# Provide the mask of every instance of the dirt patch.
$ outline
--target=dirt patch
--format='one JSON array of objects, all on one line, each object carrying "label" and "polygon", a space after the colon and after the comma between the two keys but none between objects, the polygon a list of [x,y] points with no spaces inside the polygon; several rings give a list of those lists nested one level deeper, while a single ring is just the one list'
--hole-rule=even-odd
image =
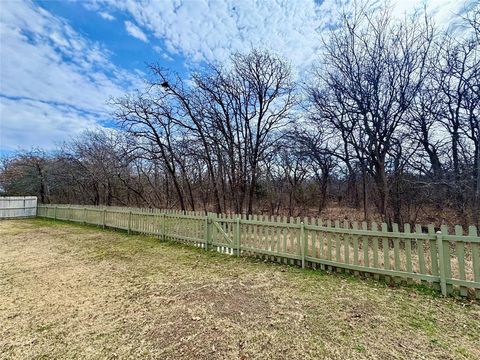
[{"label": "dirt patch", "polygon": [[480,359],[480,305],[476,303],[433,297],[416,289],[392,289],[378,282],[360,280],[206,252],[200,249],[160,242],[153,238],[41,220],[0,221],[0,348],[0,358],[12,359],[35,358],[89,359],[122,358],[163,359],[344,359],[348,358],[363,359]]}]

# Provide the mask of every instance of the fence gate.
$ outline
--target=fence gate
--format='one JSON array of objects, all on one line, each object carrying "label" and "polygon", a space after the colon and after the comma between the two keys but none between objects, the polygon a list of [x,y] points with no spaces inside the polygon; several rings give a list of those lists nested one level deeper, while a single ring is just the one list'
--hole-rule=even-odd
[{"label": "fence gate", "polygon": [[0,197],[0,219],[5,218],[33,217],[37,216],[36,215],[37,209],[37,196],[23,196],[21,197]]},{"label": "fence gate", "polygon": [[209,219],[211,222],[212,231],[210,243],[215,247],[218,252],[233,254],[238,251],[235,237],[234,222],[230,219],[225,219],[214,217]]}]

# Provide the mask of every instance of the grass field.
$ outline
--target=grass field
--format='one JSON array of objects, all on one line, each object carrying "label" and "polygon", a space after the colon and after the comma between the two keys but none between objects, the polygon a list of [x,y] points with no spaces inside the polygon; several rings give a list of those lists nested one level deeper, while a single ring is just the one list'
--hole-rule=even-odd
[{"label": "grass field", "polygon": [[0,359],[7,359],[79,359],[151,358],[166,359],[410,359],[480,359],[480,304],[472,302],[440,298],[428,290],[419,288],[391,288],[381,283],[216,254],[143,236],[128,236],[122,233],[43,220],[0,221]]}]

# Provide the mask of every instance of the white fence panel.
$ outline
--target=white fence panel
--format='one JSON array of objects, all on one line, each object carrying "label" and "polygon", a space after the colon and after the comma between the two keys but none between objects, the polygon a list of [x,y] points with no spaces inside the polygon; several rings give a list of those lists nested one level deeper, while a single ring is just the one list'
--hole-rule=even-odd
[{"label": "white fence panel", "polygon": [[25,196],[21,197],[0,197],[0,218],[32,217],[36,217],[37,201],[37,197],[33,196]]}]

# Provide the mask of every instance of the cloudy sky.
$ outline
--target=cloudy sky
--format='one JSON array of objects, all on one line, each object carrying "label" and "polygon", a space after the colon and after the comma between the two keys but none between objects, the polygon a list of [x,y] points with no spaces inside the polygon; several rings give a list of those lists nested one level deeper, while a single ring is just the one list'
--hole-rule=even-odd
[{"label": "cloudy sky", "polygon": [[[247,50],[252,47],[266,47],[286,57],[298,71],[306,70],[318,55],[321,34],[338,19],[338,11],[352,0],[255,0],[220,1],[208,0],[177,0],[135,1],[131,0],[65,1],[18,1],[0,0],[0,154],[35,147],[48,149],[86,129],[114,126],[109,113],[108,99],[142,87],[141,81],[148,63],[157,62],[186,76],[190,68],[203,61],[220,61],[227,58],[233,50]],[[477,0],[426,0],[429,10],[435,17],[437,24],[446,24],[467,5]],[[395,13],[400,16],[422,5],[423,1],[409,0],[394,1]]]}]

